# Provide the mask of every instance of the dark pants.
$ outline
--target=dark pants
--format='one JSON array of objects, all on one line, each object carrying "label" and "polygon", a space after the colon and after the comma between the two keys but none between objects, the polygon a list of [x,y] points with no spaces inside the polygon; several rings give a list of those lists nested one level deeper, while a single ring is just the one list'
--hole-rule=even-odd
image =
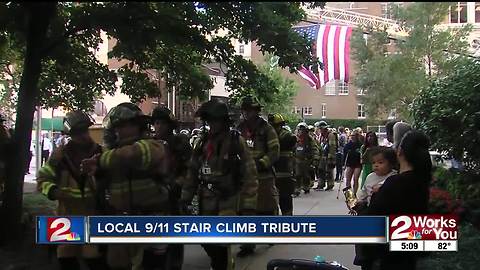
[{"label": "dark pants", "polygon": [[343,180],[341,179],[340,179],[342,175],[343,163],[343,154],[339,152],[336,155],[336,175],[335,180],[338,181]]},{"label": "dark pants", "polygon": [[28,174],[29,172],[30,165],[32,158],[33,154],[30,150],[27,155],[26,165],[25,170],[25,174]]},{"label": "dark pants", "polygon": [[228,266],[231,262],[232,258],[228,246],[219,245],[211,244],[204,244],[206,245],[201,245],[204,249],[210,258],[211,260],[211,266],[213,270],[228,270],[232,268]]},{"label": "dark pants", "polygon": [[167,246],[167,251],[163,254],[157,254],[153,253],[153,250],[149,249],[145,249],[143,259],[142,265],[145,270],[181,270],[183,262],[184,254],[184,245],[180,244],[171,244]]},{"label": "dark pants", "polygon": [[42,166],[47,162],[50,154],[51,153],[47,150],[42,150],[41,160],[42,162]]},{"label": "dark pants", "polygon": [[277,188],[279,192],[279,203],[282,215],[293,215],[293,201],[292,194],[294,193],[295,189],[295,184],[294,180],[290,177],[288,178],[277,178],[275,182]]}]

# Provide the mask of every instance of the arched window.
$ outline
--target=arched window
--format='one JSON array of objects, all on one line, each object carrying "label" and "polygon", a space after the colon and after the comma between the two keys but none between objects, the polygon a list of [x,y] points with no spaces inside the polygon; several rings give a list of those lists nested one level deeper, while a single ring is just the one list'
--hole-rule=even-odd
[{"label": "arched window", "polygon": [[107,112],[108,112],[107,108],[103,102],[99,100],[97,100],[95,101],[94,110],[94,114],[98,116],[106,116]]}]

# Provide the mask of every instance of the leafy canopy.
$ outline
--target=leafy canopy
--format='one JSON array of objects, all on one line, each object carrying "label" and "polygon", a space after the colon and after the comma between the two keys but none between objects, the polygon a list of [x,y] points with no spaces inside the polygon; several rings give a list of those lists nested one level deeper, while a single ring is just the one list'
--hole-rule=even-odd
[{"label": "leafy canopy", "polygon": [[[363,99],[366,106],[367,114],[372,118],[381,117],[394,109],[403,118],[409,118],[408,106],[423,85],[427,84],[432,78],[445,76],[453,70],[457,62],[461,60],[461,55],[465,53],[468,46],[467,38],[472,26],[467,26],[456,29],[447,29],[440,26],[448,14],[448,3],[437,3],[417,2],[396,10],[396,18],[404,28],[408,30],[409,34],[404,40],[395,40],[394,45],[395,53],[387,54],[389,39],[386,29],[379,29],[365,28],[355,31],[352,38],[353,56],[359,64],[359,69],[353,83],[367,92]],[[366,42],[363,37],[363,31],[370,33]]]},{"label": "leafy canopy", "polygon": [[[231,40],[236,39],[243,41],[256,41],[263,53],[270,53],[279,57],[279,66],[293,72],[302,64],[315,63],[308,52],[312,49],[305,39],[294,32],[291,27],[302,20],[305,15],[300,2],[289,3],[285,2],[103,2],[99,3],[79,2],[57,2],[56,12],[50,23],[43,51],[43,69],[39,84],[40,96],[36,103],[46,107],[91,108],[93,101],[105,94],[112,94],[116,91],[115,83],[118,75],[124,79],[120,89],[135,102],[158,95],[157,83],[150,78],[147,71],[156,70],[169,88],[175,86],[183,97],[204,97],[214,85],[202,68],[203,63],[219,62],[226,70],[226,84],[232,92],[254,91],[268,101],[273,82],[258,70],[252,62],[236,55]],[[0,66],[14,65],[20,73],[24,54],[26,33],[25,22],[28,18],[27,6],[32,4],[8,2],[0,4]],[[115,71],[110,70],[96,58],[94,52],[101,41],[100,34],[102,29],[115,43],[108,57],[127,60],[127,64]],[[14,52],[12,58],[5,50]],[[325,3],[312,3],[314,7]]]}]

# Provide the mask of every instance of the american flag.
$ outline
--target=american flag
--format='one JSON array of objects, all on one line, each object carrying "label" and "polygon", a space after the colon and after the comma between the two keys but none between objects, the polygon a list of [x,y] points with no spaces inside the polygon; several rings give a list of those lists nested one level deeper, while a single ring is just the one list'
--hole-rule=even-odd
[{"label": "american flag", "polygon": [[306,80],[314,88],[319,89],[328,82],[332,80],[342,80],[348,83],[349,79],[350,53],[350,39],[352,32],[352,27],[348,26],[333,25],[327,24],[319,24],[315,25],[296,27],[293,30],[303,36],[306,34],[307,40],[312,43],[312,55],[318,57],[323,64],[323,70],[318,66],[301,67],[299,71],[300,76]]}]

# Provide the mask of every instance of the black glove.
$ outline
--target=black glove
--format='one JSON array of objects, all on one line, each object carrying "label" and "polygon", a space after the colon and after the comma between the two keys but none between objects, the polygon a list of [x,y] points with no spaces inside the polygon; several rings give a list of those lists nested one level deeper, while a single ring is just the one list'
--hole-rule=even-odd
[{"label": "black glove", "polygon": [[267,170],[263,164],[263,162],[262,164],[259,160],[255,160],[257,171],[258,172],[265,172]]}]

